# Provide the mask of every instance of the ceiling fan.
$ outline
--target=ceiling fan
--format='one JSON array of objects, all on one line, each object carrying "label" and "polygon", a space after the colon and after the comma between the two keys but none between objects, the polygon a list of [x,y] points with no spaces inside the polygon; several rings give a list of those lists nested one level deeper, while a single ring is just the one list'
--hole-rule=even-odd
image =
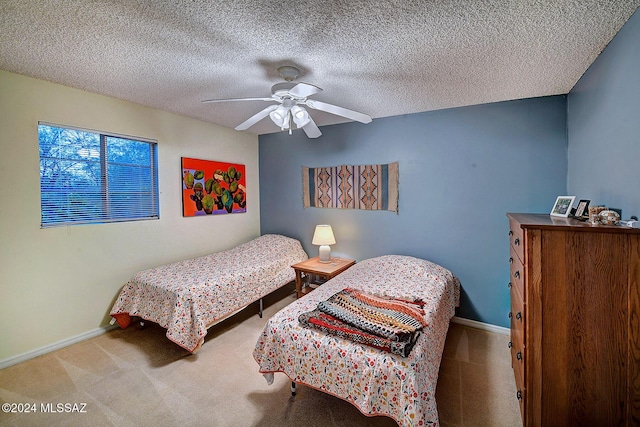
[{"label": "ceiling fan", "polygon": [[299,74],[299,70],[292,66],[281,66],[277,70],[286,82],[278,83],[271,87],[271,97],[243,98],[215,99],[201,101],[205,103],[241,101],[262,101],[277,102],[277,105],[270,105],[235,127],[236,130],[246,130],[261,120],[269,116],[273,122],[283,130],[288,130],[291,135],[294,124],[298,129],[302,128],[309,138],[316,138],[323,135],[303,105],[313,109],[320,110],[366,124],[371,122],[371,117],[362,113],[334,105],[311,99],[309,97],[323,90],[315,85],[304,83],[292,83]]}]

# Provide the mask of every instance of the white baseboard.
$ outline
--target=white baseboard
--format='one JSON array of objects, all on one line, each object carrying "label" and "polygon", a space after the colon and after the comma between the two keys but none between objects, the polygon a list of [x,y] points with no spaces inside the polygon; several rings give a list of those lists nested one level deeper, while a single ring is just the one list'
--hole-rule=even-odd
[{"label": "white baseboard", "polygon": [[506,335],[510,335],[510,329],[508,328],[498,326],[481,322],[476,321],[462,318],[455,316],[451,319],[452,322],[467,326],[472,327],[490,332],[492,332]]},{"label": "white baseboard", "polygon": [[28,360],[68,346],[100,335],[118,327],[117,325],[110,325],[108,326],[102,327],[71,337],[62,340],[37,349],[20,354],[6,359],[0,360],[0,369],[8,367]]}]

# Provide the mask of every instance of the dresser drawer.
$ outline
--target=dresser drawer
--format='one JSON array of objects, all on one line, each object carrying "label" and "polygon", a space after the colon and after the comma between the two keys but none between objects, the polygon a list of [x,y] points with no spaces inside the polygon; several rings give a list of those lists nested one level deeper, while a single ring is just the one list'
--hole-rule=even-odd
[{"label": "dresser drawer", "polygon": [[524,282],[525,284],[525,269],[523,264],[521,260],[515,252],[515,248],[512,246],[511,248],[509,261],[510,265],[510,283],[511,287],[515,288],[518,292],[521,297],[525,295]]},{"label": "dresser drawer", "polygon": [[524,348],[522,344],[512,338],[511,345],[511,364],[516,382],[516,389],[524,391],[525,387],[524,386],[525,382],[524,381],[524,366],[525,362],[524,357]]},{"label": "dresser drawer", "polygon": [[517,370],[514,369],[515,374],[516,390],[516,396],[515,396],[518,401],[523,424],[525,424],[526,404],[526,397],[527,391],[524,385],[524,381],[521,375],[518,374]]},{"label": "dresser drawer", "polygon": [[525,331],[525,306],[520,295],[519,296],[517,290],[512,288],[511,293],[511,310],[509,314],[511,331],[511,338],[512,342],[522,348],[523,348],[526,342],[524,331]]},{"label": "dresser drawer", "polygon": [[516,397],[519,402],[521,414],[525,414],[524,409],[526,394],[525,381],[524,374],[525,370],[524,364],[524,360],[518,357],[521,354],[523,354],[523,349],[518,347],[519,346],[515,345],[511,347],[512,364],[516,388]]},{"label": "dresser drawer", "polygon": [[510,243],[512,248],[517,256],[523,264],[525,262],[524,255],[524,236],[523,231],[519,224],[513,220],[510,220],[510,229],[509,233]]},{"label": "dresser drawer", "polygon": [[526,394],[525,381],[525,349],[526,345],[525,324],[525,306],[522,296],[519,292],[517,286],[512,286],[510,292],[511,301],[509,317],[510,317],[510,350],[516,386],[516,397],[519,403],[521,413],[524,417],[525,411],[525,398]]}]

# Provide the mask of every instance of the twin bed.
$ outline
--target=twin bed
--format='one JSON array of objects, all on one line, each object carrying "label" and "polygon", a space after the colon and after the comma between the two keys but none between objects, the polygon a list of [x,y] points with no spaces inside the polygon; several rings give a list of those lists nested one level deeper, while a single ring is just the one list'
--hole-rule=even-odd
[{"label": "twin bed", "polygon": [[[382,415],[391,417],[402,426],[437,425],[439,421],[435,397],[437,379],[450,319],[459,303],[460,282],[449,270],[428,261],[407,256],[389,255],[362,261],[281,310],[268,320],[256,344],[253,355],[267,381],[271,384],[275,372],[283,372],[295,383],[303,384],[346,400],[367,416]],[[317,305],[346,288],[356,288],[367,293],[409,300],[420,299],[424,304],[424,318],[426,324],[408,356],[404,357],[302,326],[298,319],[300,315],[314,310]]]},{"label": "twin bed", "polygon": [[[346,400],[368,416],[382,415],[390,417],[403,426],[438,425],[438,415],[435,397],[437,378],[449,324],[460,299],[460,282],[450,271],[432,262],[408,256],[388,255],[362,261],[281,310],[267,321],[256,343],[253,355],[268,383],[273,382],[274,373],[282,372],[292,380],[292,392],[297,384],[303,384]],[[122,290],[110,314],[125,329],[136,317],[154,322],[165,328],[169,339],[190,352],[196,352],[202,344],[208,328],[296,278],[292,265],[308,258],[299,241],[284,236],[268,234],[229,250],[142,271],[133,276]],[[422,325],[406,357],[316,329],[299,321],[333,296],[348,288],[366,294],[411,301],[420,300]]]},{"label": "twin bed", "polygon": [[168,330],[166,336],[172,341],[194,354],[202,345],[208,328],[242,309],[295,279],[295,274],[291,266],[308,258],[299,241],[282,235],[267,234],[231,249],[142,271],[134,275],[123,287],[110,313],[120,327],[127,328],[135,317],[154,322]]}]

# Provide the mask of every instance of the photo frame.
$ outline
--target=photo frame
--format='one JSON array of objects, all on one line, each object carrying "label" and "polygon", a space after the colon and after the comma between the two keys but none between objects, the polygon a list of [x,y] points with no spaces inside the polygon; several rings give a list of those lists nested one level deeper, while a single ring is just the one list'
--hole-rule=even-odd
[{"label": "photo frame", "polygon": [[181,168],[183,216],[188,217],[224,214],[243,213],[247,211],[246,202],[246,184],[245,165],[225,162],[198,159],[181,157]]},{"label": "photo frame", "polygon": [[590,202],[590,200],[589,200],[584,199],[580,200],[576,208],[576,210],[574,215],[577,219],[578,218],[588,217],[588,210]]},{"label": "photo frame", "polygon": [[550,214],[551,216],[564,217],[568,217],[571,212],[572,206],[576,196],[558,196],[556,200],[552,210]]}]

